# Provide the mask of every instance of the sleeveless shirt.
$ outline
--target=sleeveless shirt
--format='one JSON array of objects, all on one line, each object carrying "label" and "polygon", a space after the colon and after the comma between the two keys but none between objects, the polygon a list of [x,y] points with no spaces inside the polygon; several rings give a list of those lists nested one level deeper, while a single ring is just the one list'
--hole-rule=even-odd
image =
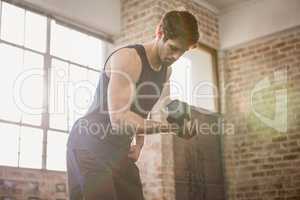
[{"label": "sleeveless shirt", "polygon": [[[162,65],[160,71],[156,71],[151,67],[147,57],[145,49],[143,45],[138,44],[134,45],[130,45],[119,48],[110,54],[104,65],[104,69],[101,71],[99,80],[93,101],[86,114],[75,122],[70,133],[68,141],[68,145],[74,148],[86,148],[98,152],[102,152],[103,155],[108,154],[113,155],[115,152],[119,158],[122,152],[126,154],[129,150],[132,139],[132,135],[112,134],[111,128],[111,124],[108,109],[107,94],[109,79],[105,72],[105,68],[110,57],[119,50],[125,48],[131,48],[135,49],[141,61],[141,72],[138,80],[135,85],[136,89],[132,104],[130,106],[131,111],[139,115],[145,119],[159,98],[163,88],[163,86],[166,81],[167,67]],[[105,131],[110,134],[105,135],[102,133]],[[94,134],[93,130],[96,130],[97,134]],[[88,128],[83,126],[88,125]],[[117,93],[112,95],[118,95]]]}]

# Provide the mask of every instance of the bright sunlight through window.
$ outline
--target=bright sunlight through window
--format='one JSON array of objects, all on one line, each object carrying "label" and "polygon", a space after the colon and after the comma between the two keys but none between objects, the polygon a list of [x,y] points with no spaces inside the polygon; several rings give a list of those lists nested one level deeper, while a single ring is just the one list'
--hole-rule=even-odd
[{"label": "bright sunlight through window", "polygon": [[66,170],[65,156],[68,133],[75,120],[82,116],[87,110],[92,102],[98,81],[99,74],[103,66],[109,44],[105,41],[90,35],[62,25],[58,22],[50,18],[16,6],[6,2],[1,2],[0,29],[0,90],[5,95],[0,100],[0,165],[40,169],[61,170]]}]

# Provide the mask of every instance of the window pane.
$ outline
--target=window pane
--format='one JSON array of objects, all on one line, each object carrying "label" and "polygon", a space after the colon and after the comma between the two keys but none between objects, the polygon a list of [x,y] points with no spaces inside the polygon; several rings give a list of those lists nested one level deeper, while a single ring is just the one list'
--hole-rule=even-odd
[{"label": "window pane", "polygon": [[15,6],[4,2],[2,2],[2,8],[1,29],[1,38],[4,40],[21,45],[25,44],[24,43],[24,20],[25,10],[21,8]]},{"label": "window pane", "polygon": [[42,160],[42,149],[43,135],[43,131],[40,129],[26,127],[22,126],[21,128],[20,147],[20,164],[19,162],[20,167],[35,168],[41,168]]},{"label": "window pane", "polygon": [[90,41],[88,40],[88,36],[80,32],[73,30],[71,32],[70,30],[68,37],[71,47],[69,50],[70,54],[70,55],[69,59],[72,60],[72,61],[82,65],[87,65],[89,61],[90,45]]},{"label": "window pane", "polygon": [[21,72],[23,67],[22,68],[23,62],[23,50],[3,44],[0,44],[0,56],[1,54],[0,63],[0,90],[5,97],[6,98],[0,98],[0,118],[8,120],[16,121],[20,121],[21,117],[21,112],[16,105],[14,99],[14,84],[16,79]]},{"label": "window pane", "polygon": [[105,42],[99,39],[93,37],[89,37],[90,41],[91,40],[89,49],[91,50],[89,51],[84,51],[89,54],[88,65],[90,67],[98,70],[102,70],[104,65],[106,54],[106,47],[107,49],[106,42]]},{"label": "window pane", "polygon": [[66,169],[66,147],[68,135],[64,133],[52,131],[48,131],[47,142],[47,169],[54,170],[61,170],[65,171]]},{"label": "window pane", "polygon": [[0,123],[0,138],[1,136],[0,143],[0,165],[13,166],[17,166],[18,164],[18,144],[19,130],[19,126],[2,123]]},{"label": "window pane", "polygon": [[51,24],[51,53],[52,55],[66,59],[70,59],[70,53],[72,45],[69,38],[71,33],[71,29],[65,27],[60,25],[56,24],[57,23],[53,20]]},{"label": "window pane", "polygon": [[94,95],[98,82],[99,76],[99,72],[92,71],[75,65],[68,65],[68,63],[54,59],[52,61],[51,77],[50,100],[50,127],[63,130],[68,130],[78,118],[85,114],[92,102]]},{"label": "window pane", "polygon": [[92,70],[88,70],[88,75],[87,80],[91,83],[94,88],[93,88],[94,90],[92,91],[93,95],[97,87],[100,75],[100,73]]},{"label": "window pane", "polygon": [[43,71],[44,59],[41,55],[27,51],[24,51],[24,66],[23,73],[25,78],[26,78],[23,82],[22,87],[20,93],[22,101],[22,105],[27,109],[21,110],[23,111],[22,116],[22,122],[38,125],[42,124],[41,123],[42,106],[43,100]]},{"label": "window pane", "polygon": [[[43,56],[4,44],[0,44],[0,52],[1,56],[0,63],[0,89],[5,93],[6,98],[0,98],[0,118],[15,121],[20,121],[22,116],[22,121],[28,123],[39,125],[41,121],[41,112],[43,92],[43,79],[42,75],[43,71]],[[34,94],[31,92],[34,91]]]},{"label": "window pane", "polygon": [[204,108],[212,111],[216,111],[215,102],[214,90],[216,86],[214,82],[213,65],[212,55],[208,52],[200,49],[195,49],[188,52],[185,56],[191,63],[191,86],[190,90],[191,94],[190,104],[195,106]]},{"label": "window pane", "polygon": [[69,123],[70,127],[73,125],[74,121],[78,119],[80,117],[85,114],[93,98],[94,92],[94,88],[92,84],[88,81],[87,80],[88,70],[74,65],[70,65],[70,74],[69,81],[70,81],[68,90],[69,98]]},{"label": "window pane", "polygon": [[189,102],[190,92],[189,94],[190,85],[190,81],[191,71],[190,73],[191,68],[191,64],[189,60],[183,57],[180,58],[180,59],[175,62],[172,66],[172,73],[170,79],[170,98],[173,99],[178,99],[182,101]]},{"label": "window pane", "polygon": [[33,13],[29,11],[26,11],[25,26],[25,46],[32,49],[43,52],[45,52],[46,48],[46,36],[47,22],[46,17]]},{"label": "window pane", "polygon": [[213,59],[212,55],[208,52],[200,49],[195,49],[185,53],[180,59],[173,64],[172,69],[170,92],[170,95],[172,99],[176,98],[187,102],[191,105],[204,108],[212,111],[216,111],[215,103],[216,85],[214,82],[213,65]]},{"label": "window pane", "polygon": [[88,73],[88,77],[87,79],[91,85],[91,89],[90,90],[91,98],[89,100],[88,108],[87,110],[89,109],[94,100],[94,96],[95,96],[96,89],[98,85],[100,74],[99,72],[96,72],[92,70],[89,70]]},{"label": "window pane", "polygon": [[104,62],[106,50],[106,43],[96,38],[80,32],[75,30],[73,30],[58,24],[54,21],[52,21],[51,26],[51,54],[58,57],[69,60],[76,63],[96,69],[101,70]]},{"label": "window pane", "polygon": [[68,99],[67,94],[68,96],[67,89],[69,76],[68,69],[69,68],[68,63],[57,60],[56,59],[52,59],[51,75],[50,92],[50,103],[49,107],[50,117],[50,127],[63,130],[67,130],[68,128]]}]

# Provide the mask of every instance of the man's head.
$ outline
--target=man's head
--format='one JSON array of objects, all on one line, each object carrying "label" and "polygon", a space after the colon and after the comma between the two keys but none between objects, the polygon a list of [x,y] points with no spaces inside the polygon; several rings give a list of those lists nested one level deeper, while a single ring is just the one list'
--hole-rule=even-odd
[{"label": "man's head", "polygon": [[160,23],[157,28],[156,33],[156,38],[158,42],[158,52],[160,59],[164,65],[169,66],[174,62],[186,51],[196,44],[199,38],[198,28],[197,21],[194,16],[190,13],[186,11],[170,11],[163,16]]}]

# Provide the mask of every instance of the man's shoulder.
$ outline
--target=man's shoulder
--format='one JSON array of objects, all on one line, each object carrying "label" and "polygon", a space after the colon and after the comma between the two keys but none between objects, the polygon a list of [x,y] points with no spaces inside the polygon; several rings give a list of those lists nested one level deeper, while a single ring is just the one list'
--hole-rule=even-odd
[{"label": "man's shoulder", "polygon": [[132,66],[133,65],[139,65],[140,63],[140,59],[137,52],[134,48],[130,48],[125,46],[126,47],[123,47],[118,50],[111,56],[111,60],[116,61],[121,63],[126,64],[126,63]]},{"label": "man's shoulder", "polygon": [[110,63],[110,70],[115,71],[123,72],[130,76],[133,80],[137,80],[141,72],[141,61],[139,56],[138,55],[138,54],[134,48],[121,48],[111,56]]}]

